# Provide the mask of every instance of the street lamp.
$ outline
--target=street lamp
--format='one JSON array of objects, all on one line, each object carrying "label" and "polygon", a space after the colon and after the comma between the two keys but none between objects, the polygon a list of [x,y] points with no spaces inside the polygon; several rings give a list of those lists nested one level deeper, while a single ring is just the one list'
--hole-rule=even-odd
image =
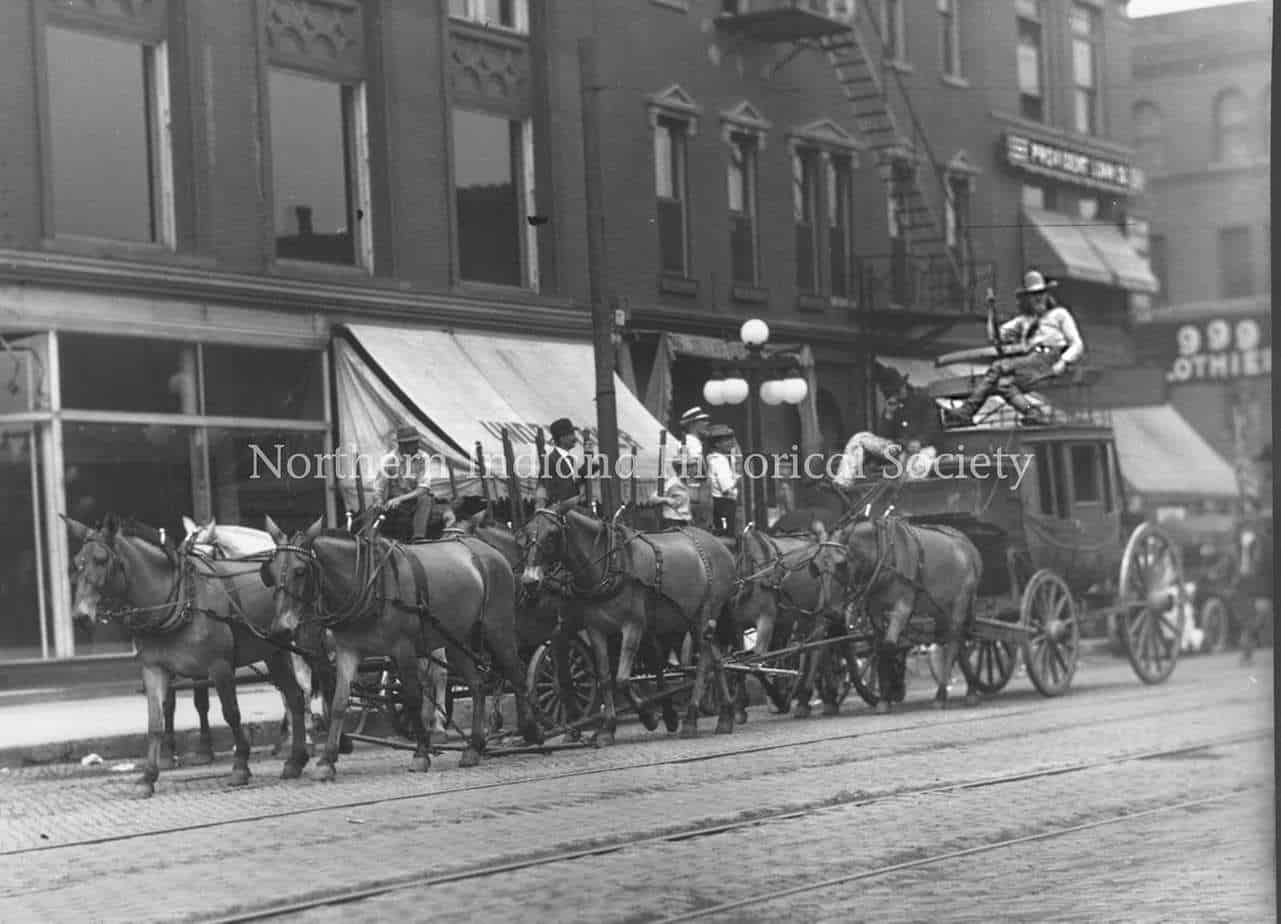
[{"label": "street lamp", "polygon": [[[796,359],[785,356],[766,356],[763,351],[769,340],[770,332],[768,325],[760,319],[750,319],[741,326],[739,337],[748,354],[745,359],[733,361],[730,365],[736,374],[730,378],[708,380],[703,387],[703,397],[710,406],[737,405],[749,400],[754,393],[761,401],[750,401],[747,417],[747,430],[744,452],[747,499],[746,513],[748,520],[764,526],[766,506],[762,479],[747,477],[746,458],[762,451],[762,426],[760,418],[760,402],[773,406],[781,404],[799,405],[808,395],[808,383],[798,374]],[[782,374],[787,377],[764,379],[767,373]]]}]

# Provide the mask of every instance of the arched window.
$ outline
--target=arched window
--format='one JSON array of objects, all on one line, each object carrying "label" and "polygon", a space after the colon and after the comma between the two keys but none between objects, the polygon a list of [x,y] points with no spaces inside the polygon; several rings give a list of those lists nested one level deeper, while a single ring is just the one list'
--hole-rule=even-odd
[{"label": "arched window", "polygon": [[1222,92],[1216,99],[1214,107],[1215,141],[1215,161],[1223,163],[1238,163],[1248,160],[1251,155],[1251,120],[1246,99],[1242,92],[1234,88]]},{"label": "arched window", "polygon": [[1141,163],[1149,170],[1161,169],[1164,165],[1164,138],[1161,112],[1156,105],[1150,102],[1143,101],[1134,105],[1133,118],[1136,152]]}]

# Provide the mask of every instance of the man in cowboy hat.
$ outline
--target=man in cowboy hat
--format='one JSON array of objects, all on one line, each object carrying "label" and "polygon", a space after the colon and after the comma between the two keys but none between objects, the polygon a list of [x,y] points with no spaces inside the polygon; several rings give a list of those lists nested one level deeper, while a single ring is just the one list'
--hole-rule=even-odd
[{"label": "man in cowboy hat", "polygon": [[1046,378],[1060,375],[1084,354],[1084,344],[1074,318],[1068,308],[1055,302],[1049,291],[1058,283],[1047,282],[1040,272],[1032,270],[1025,274],[1024,287],[1015,292],[1020,300],[1020,315],[1001,325],[999,335],[1001,342],[1014,344],[1026,351],[1021,355],[997,360],[973,392],[959,408],[944,411],[948,425],[963,426],[970,424],[973,417],[991,395],[998,394],[1021,414],[1025,423],[1044,422],[1043,412],[1029,401],[1025,393]]},{"label": "man in cowboy hat", "polygon": [[434,502],[430,492],[430,480],[426,455],[421,450],[421,438],[414,426],[399,426],[395,432],[395,448],[386,453],[380,461],[376,476],[382,479],[382,509],[389,519],[382,529],[383,534],[412,541],[425,537]]},{"label": "man in cowboy hat", "polygon": [[549,426],[553,445],[545,457],[542,475],[535,496],[537,505],[541,507],[549,506],[574,497],[580,493],[586,463],[578,464],[571,453],[578,443],[576,429],[569,418],[559,418]]}]

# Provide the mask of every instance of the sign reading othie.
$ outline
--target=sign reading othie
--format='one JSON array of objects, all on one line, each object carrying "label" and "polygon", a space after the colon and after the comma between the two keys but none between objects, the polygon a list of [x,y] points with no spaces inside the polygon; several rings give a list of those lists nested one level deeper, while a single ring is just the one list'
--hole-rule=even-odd
[{"label": "sign reading othie", "polygon": [[1138,182],[1138,173],[1127,164],[1068,149],[1059,145],[1031,139],[1017,133],[1006,133],[1006,161],[1014,167],[1035,173],[1059,178],[1116,191],[1128,193]]},{"label": "sign reading othie", "polygon": [[1271,375],[1270,336],[1266,336],[1259,321],[1251,318],[1235,320],[1217,318],[1206,322],[1183,324],[1175,333],[1177,352],[1166,374],[1167,381],[1174,383]]}]

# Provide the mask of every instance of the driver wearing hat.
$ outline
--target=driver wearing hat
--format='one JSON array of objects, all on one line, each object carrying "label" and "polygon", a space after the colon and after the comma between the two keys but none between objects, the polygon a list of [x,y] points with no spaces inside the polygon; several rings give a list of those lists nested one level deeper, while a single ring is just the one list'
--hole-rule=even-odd
[{"label": "driver wearing hat", "polygon": [[400,426],[395,433],[396,447],[385,455],[380,462],[378,473],[383,479],[383,508],[392,522],[383,529],[384,534],[403,537],[411,540],[425,538],[434,501],[430,493],[430,480],[426,455],[421,450],[421,436],[413,426]]},{"label": "driver wearing hat", "polygon": [[574,497],[580,493],[582,478],[585,472],[586,462],[579,466],[571,452],[578,443],[577,431],[569,418],[560,418],[553,422],[549,428],[553,444],[543,461],[543,472],[536,493],[536,504],[541,507],[551,506]]},{"label": "driver wearing hat", "polygon": [[999,327],[1000,342],[1015,344],[1027,351],[1024,355],[999,359],[993,364],[984,378],[960,407],[944,412],[948,425],[966,426],[991,395],[998,394],[1021,414],[1025,423],[1044,423],[1043,412],[1029,401],[1025,393],[1047,378],[1063,374],[1069,365],[1079,360],[1085,349],[1075,319],[1068,308],[1057,303],[1049,293],[1058,283],[1047,282],[1040,272],[1032,270],[1025,274],[1024,287],[1015,292],[1020,300],[1020,314]]}]

